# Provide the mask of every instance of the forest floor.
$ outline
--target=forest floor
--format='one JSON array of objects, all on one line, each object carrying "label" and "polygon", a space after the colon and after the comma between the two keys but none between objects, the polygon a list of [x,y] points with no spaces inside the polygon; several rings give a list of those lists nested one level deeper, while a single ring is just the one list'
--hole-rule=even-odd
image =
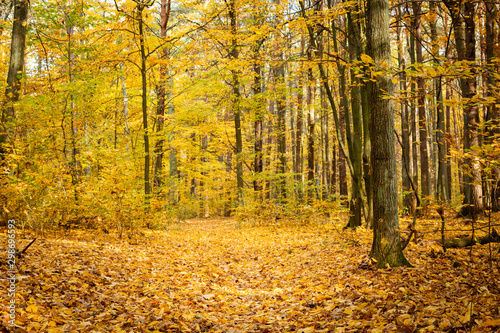
[{"label": "forest floor", "polygon": [[[439,239],[439,220],[425,220],[418,229],[431,231],[416,243],[411,242],[404,254],[415,267],[375,269],[368,259],[371,242],[371,231],[360,228],[356,230],[342,230],[346,217],[337,217],[327,221],[304,224],[288,223],[265,225],[242,223],[227,219],[191,220],[173,225],[162,231],[141,231],[133,241],[106,234],[95,234],[90,231],[73,231],[66,235],[39,237],[23,259],[18,259],[19,272],[17,278],[16,328],[7,325],[9,300],[6,293],[0,294],[0,332],[299,332],[498,332],[500,328],[500,284],[498,244],[485,245],[462,249],[449,249],[445,254],[435,239]],[[21,248],[35,236],[19,232],[17,242]],[[0,268],[2,290],[8,286],[6,265]],[[4,232],[1,245],[7,247]]]}]

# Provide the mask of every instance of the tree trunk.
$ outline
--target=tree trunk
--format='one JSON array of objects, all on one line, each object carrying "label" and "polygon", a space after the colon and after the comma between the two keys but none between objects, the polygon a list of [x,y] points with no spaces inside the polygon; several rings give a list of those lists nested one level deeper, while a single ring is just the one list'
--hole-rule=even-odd
[{"label": "tree trunk", "polygon": [[145,41],[142,13],[144,9],[144,5],[139,3],[137,5],[137,18],[139,30],[141,65],[142,91],[142,110],[144,134],[144,190],[146,202],[149,202],[149,198],[151,193],[150,182],[150,154],[149,133],[148,122],[147,99],[148,90],[147,89],[147,75]]},{"label": "tree trunk", "polygon": [[[163,62],[160,66],[160,75],[158,91],[157,119],[156,130],[158,137],[155,147],[155,154],[156,158],[155,162],[154,177],[153,184],[159,189],[163,183],[162,179],[163,157],[164,156],[163,147],[164,143],[163,132],[166,101],[166,86],[168,71],[167,67]],[[167,26],[170,12],[170,6],[171,2],[166,0],[161,0],[161,12],[160,35],[163,41],[166,37]],[[162,50],[160,58],[165,62],[168,58],[169,49],[165,46]]]},{"label": "tree trunk", "polygon": [[[243,176],[243,168],[242,155],[243,145],[242,140],[241,117],[240,95],[239,78],[237,69],[233,68],[231,71],[232,73],[233,103],[232,105],[233,109],[235,132],[236,148],[235,146],[236,162],[237,190],[237,200],[239,205],[243,205],[243,189],[244,185]],[[231,40],[231,48],[229,54],[231,60],[238,59],[239,56],[237,40],[237,17],[236,13],[235,0],[230,0],[228,6],[229,4],[228,12],[230,20]]]},{"label": "tree trunk", "polygon": [[[361,106],[362,102],[361,100],[360,83],[357,78],[355,72],[352,68],[350,73],[352,85],[351,86],[351,109],[353,129],[352,138],[351,161],[352,159],[354,170],[354,174],[352,175],[350,209],[351,212],[348,223],[348,227],[355,228],[361,225],[362,210],[360,193],[361,191],[363,151],[362,150],[363,144],[362,140],[363,136],[362,113]],[[354,42],[353,42],[356,37],[356,33],[353,28],[353,24],[349,24],[349,57],[351,61],[359,60],[359,51]]]},{"label": "tree trunk", "polygon": [[[465,165],[470,167],[464,178],[465,186],[464,208],[461,211],[462,215],[480,214],[483,210],[481,167],[477,157],[466,157],[465,161]],[[472,147],[480,146],[478,129],[479,115],[479,109],[477,103],[470,101],[476,94],[476,75],[466,77],[463,93],[463,97],[468,101],[464,111],[464,153],[468,153]],[[475,33],[475,24],[474,20],[475,14],[475,4],[470,2],[466,1],[464,5],[465,37],[465,58],[470,64],[472,73],[476,74],[475,63],[475,54],[476,50]]]},{"label": "tree trunk", "polygon": [[[412,165],[411,169],[411,174],[414,186],[418,189],[418,151],[417,124],[416,105],[413,97],[410,102],[410,115],[411,137],[411,159]],[[416,62],[415,55],[415,38],[413,32],[410,37],[410,58],[412,67]],[[412,80],[410,86],[411,91],[410,96],[416,96],[416,87],[415,80]],[[412,28],[414,32],[414,25]]]},{"label": "tree trunk", "polygon": [[[488,66],[487,83],[487,97],[494,97],[498,82],[494,75],[494,73],[498,72],[498,63],[493,63],[496,58],[495,45],[495,30],[494,28],[496,16],[498,14],[497,5],[485,0],[486,11],[485,22],[485,48],[486,62]],[[500,138],[500,109],[497,104],[500,104],[500,100],[497,96],[496,103],[489,104],[487,111],[486,121],[489,122],[487,133],[486,143],[490,145]],[[495,167],[488,176],[489,178],[490,204],[492,211],[496,212],[500,211],[500,167]]]},{"label": "tree trunk", "polygon": [[12,30],[9,67],[7,78],[7,86],[5,92],[5,103],[2,107],[1,123],[0,130],[0,160],[3,161],[10,150],[8,146],[9,136],[12,135],[11,123],[15,117],[14,103],[19,100],[21,88],[21,80],[24,75],[24,62],[26,38],[27,18],[29,6],[29,1],[25,0],[14,0],[14,17]]},{"label": "tree trunk", "polygon": [[252,87],[256,113],[254,123],[254,131],[255,139],[254,146],[254,166],[255,178],[253,182],[254,186],[255,196],[258,201],[263,199],[262,195],[263,187],[260,179],[263,171],[263,123],[264,111],[262,103],[261,88],[261,67],[258,58],[258,51],[254,48],[255,58],[253,67],[254,75],[254,81]]},{"label": "tree trunk", "polygon": [[[397,32],[398,58],[398,62],[400,73],[399,80],[400,78],[400,90],[403,97],[403,103],[401,103],[401,129],[402,143],[401,147],[402,151],[402,176],[403,198],[403,213],[407,215],[413,214],[415,203],[415,197],[411,192],[412,190],[410,181],[411,173],[410,174],[411,166],[410,155],[409,120],[408,116],[409,110],[407,88],[407,80],[405,72],[405,61],[403,48],[402,29],[398,25]],[[400,2],[398,9],[398,18],[403,19],[403,12],[402,8],[403,4]]]},{"label": "tree trunk", "polygon": [[[472,67],[470,71],[474,74],[476,73],[475,64],[475,53],[476,49],[475,34],[475,24],[474,20],[475,12],[475,4],[468,2],[463,3],[454,1],[444,0],[445,4],[449,9],[455,34],[456,46],[459,61],[467,60]],[[469,157],[466,155],[463,165],[468,168],[464,172],[463,178],[464,198],[463,205],[458,215],[467,216],[475,215],[482,212],[483,208],[481,174],[481,169],[477,157]],[[472,147],[479,146],[478,124],[479,116],[478,107],[476,103],[469,101],[476,95],[476,76],[470,75],[466,78],[459,79],[462,92],[462,97],[468,101],[464,108],[464,141],[463,148],[464,154],[468,153]]]},{"label": "tree trunk", "polygon": [[[296,119],[295,152],[295,165],[296,169],[294,170],[296,181],[298,201],[302,201],[303,195],[303,185],[302,181],[303,165],[303,151],[302,147],[303,125],[303,103],[304,95],[303,97],[304,81],[304,66],[302,61],[299,65],[297,96],[297,115]],[[305,40],[304,36],[301,36],[301,60],[304,56],[304,48]]]},{"label": "tree trunk", "polygon": [[388,0],[367,0],[367,51],[374,61],[377,71],[384,72],[377,77],[375,82],[370,83],[370,93],[372,105],[372,115],[370,125],[372,145],[371,156],[374,193],[374,214],[373,218],[374,232],[372,247],[370,256],[376,260],[378,267],[383,268],[387,266],[395,267],[409,264],[402,251],[399,230],[396,155],[395,151],[394,124],[395,107],[394,102],[384,96],[386,94],[392,97],[393,87],[390,76],[383,64],[389,64],[391,60],[390,53],[389,20],[389,5]]},{"label": "tree trunk", "polygon": [[[422,198],[430,195],[429,158],[427,134],[427,124],[425,102],[425,83],[424,78],[419,76],[417,79],[417,95],[419,126],[420,148],[420,160],[421,190]],[[421,25],[421,3],[414,1],[413,3],[413,7],[415,18],[414,17],[416,48],[416,60],[417,64],[422,65],[423,63]]]},{"label": "tree trunk", "polygon": [[[277,133],[278,155],[279,162],[278,167],[278,199],[281,201],[285,200],[287,196],[286,185],[286,179],[285,175],[286,169],[286,124],[285,120],[286,106],[285,98],[286,100],[284,76],[284,66],[281,62],[275,69],[275,80],[277,113]],[[278,62],[283,61],[281,52],[278,56]]]},{"label": "tree trunk", "polygon": [[[307,138],[308,142],[307,147],[307,159],[308,163],[307,172],[307,184],[308,202],[311,203],[316,193],[314,181],[315,181],[315,164],[314,166],[315,158],[315,139],[314,132],[315,128],[314,99],[314,90],[313,86],[314,84],[312,72],[312,68],[308,68],[307,102],[306,100],[308,114],[307,112]],[[310,55],[308,55],[309,61],[312,60]]]},{"label": "tree trunk", "polygon": [[[346,162],[345,157],[342,150],[340,148],[338,151],[338,167],[339,193],[341,197],[344,196],[344,197],[348,195],[347,182],[347,175]],[[345,106],[343,104],[339,116],[340,130],[342,139],[345,135],[345,123],[344,110]]]},{"label": "tree trunk", "polygon": [[[447,169],[446,161],[447,145],[445,139],[445,112],[443,107],[442,76],[434,78],[434,89],[436,96],[437,110],[437,119],[436,142],[438,149],[438,156],[437,166],[438,172],[436,184],[436,198],[441,201],[449,202]],[[440,63],[439,50],[439,46],[437,42],[437,23],[435,20],[431,20],[430,24],[431,32],[431,39],[433,42],[431,47],[431,51],[435,62],[439,65]],[[432,13],[437,17],[437,4],[431,0],[429,7]]]}]

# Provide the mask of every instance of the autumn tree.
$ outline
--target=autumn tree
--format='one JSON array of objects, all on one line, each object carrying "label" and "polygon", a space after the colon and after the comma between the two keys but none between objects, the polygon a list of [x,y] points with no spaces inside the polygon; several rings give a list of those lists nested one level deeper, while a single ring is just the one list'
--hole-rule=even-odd
[{"label": "autumn tree", "polygon": [[391,60],[390,53],[389,22],[389,4],[387,0],[368,0],[367,5],[367,50],[374,62],[374,70],[379,72],[374,81],[370,83],[370,95],[372,103],[372,112],[370,125],[372,146],[371,156],[374,193],[373,202],[373,226],[374,232],[371,257],[375,259],[378,267],[410,265],[402,252],[399,230],[399,225],[397,191],[397,175],[394,130],[394,123],[395,111],[394,102],[387,97],[392,95],[393,87],[389,70]]},{"label": "autumn tree", "polygon": [[13,1],[14,11],[13,25],[12,29],[9,66],[7,78],[7,87],[5,91],[5,99],[0,106],[2,113],[1,117],[0,140],[0,158],[5,161],[6,155],[10,150],[8,147],[10,141],[14,140],[13,122],[15,115],[15,109],[14,104],[19,100],[21,89],[21,81],[24,76],[25,50],[26,38],[27,21],[29,5],[29,1],[25,0],[18,0]]}]

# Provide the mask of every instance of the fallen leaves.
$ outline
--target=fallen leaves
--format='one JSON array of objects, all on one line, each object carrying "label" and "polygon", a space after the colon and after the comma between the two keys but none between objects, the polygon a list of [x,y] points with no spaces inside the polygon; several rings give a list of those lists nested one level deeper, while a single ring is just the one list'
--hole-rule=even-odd
[{"label": "fallen leaves", "polygon": [[[315,225],[271,227],[237,227],[225,219],[204,221],[191,221],[176,230],[146,233],[139,245],[131,245],[117,241],[102,242],[87,236],[79,239],[45,239],[32,249],[21,265],[22,277],[17,283],[17,325],[29,332],[357,332],[465,332],[472,323],[475,332],[494,332],[500,328],[499,301],[498,289],[485,281],[498,281],[498,272],[484,270],[484,261],[459,258],[469,250],[455,250],[454,255],[439,255],[433,259],[428,256],[433,246],[410,244],[406,253],[415,268],[363,269],[363,265],[372,267],[368,256],[372,232],[361,229],[354,231],[341,231],[341,225],[327,223]],[[462,265],[454,267],[455,260],[462,260]],[[7,309],[2,309],[4,323]],[[2,305],[8,303],[2,294]]]}]

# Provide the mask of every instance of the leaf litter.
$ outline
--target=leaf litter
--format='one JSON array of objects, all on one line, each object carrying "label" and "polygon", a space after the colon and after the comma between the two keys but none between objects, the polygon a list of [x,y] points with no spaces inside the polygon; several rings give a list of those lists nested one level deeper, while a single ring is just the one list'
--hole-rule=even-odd
[{"label": "leaf litter", "polygon": [[[378,270],[372,266],[368,257],[371,243],[371,231],[361,228],[343,231],[340,222],[268,225],[242,225],[230,220],[192,220],[165,231],[147,231],[133,244],[106,235],[98,236],[80,232],[63,238],[51,237],[40,239],[19,264],[16,288],[17,296],[16,329],[8,326],[7,294],[1,294],[2,326],[17,332],[347,332],[469,332],[472,324],[473,332],[496,332],[500,330],[498,261],[489,266],[487,246],[474,247],[471,257],[468,249],[456,249],[441,253],[437,244],[428,240],[410,244],[404,253],[415,267]],[[2,276],[6,276],[7,268],[2,265]],[[2,284],[7,288],[8,281],[2,277]]]}]

